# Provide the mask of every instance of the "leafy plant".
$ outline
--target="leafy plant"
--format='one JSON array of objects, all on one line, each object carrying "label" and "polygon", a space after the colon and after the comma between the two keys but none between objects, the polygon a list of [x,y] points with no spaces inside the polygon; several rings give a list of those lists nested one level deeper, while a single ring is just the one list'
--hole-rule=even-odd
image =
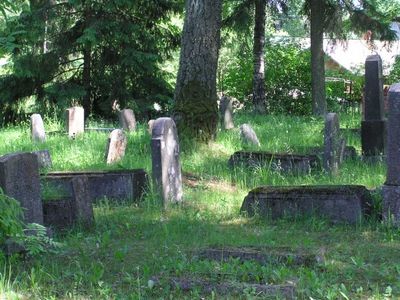
[{"label": "leafy plant", "polygon": [[11,237],[15,237],[22,234],[23,230],[23,225],[22,220],[23,212],[19,202],[12,198],[4,194],[4,193],[0,188],[0,212],[1,210],[0,219],[0,244],[3,244],[7,238]]}]

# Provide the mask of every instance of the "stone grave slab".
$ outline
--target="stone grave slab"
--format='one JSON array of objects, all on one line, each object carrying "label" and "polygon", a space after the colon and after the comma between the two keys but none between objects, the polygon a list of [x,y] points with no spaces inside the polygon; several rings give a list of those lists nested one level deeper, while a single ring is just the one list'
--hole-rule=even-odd
[{"label": "stone grave slab", "polygon": [[46,137],[44,125],[42,118],[40,114],[32,114],[31,117],[31,136],[33,141],[36,142],[42,142],[46,141]]},{"label": "stone grave slab", "polygon": [[84,108],[82,107],[71,107],[73,108],[68,108],[66,111],[66,129],[69,136],[70,137],[74,137],[79,134],[84,132]]},{"label": "stone grave slab", "polygon": [[338,173],[339,166],[343,160],[344,151],[345,147],[345,140],[341,137],[339,121],[338,117],[336,113],[329,113],[325,116],[324,139],[323,167],[326,171],[334,175]]},{"label": "stone grave slab", "polygon": [[45,169],[52,168],[52,163],[51,156],[49,150],[40,150],[31,152],[37,156],[38,165],[40,169],[45,168]]},{"label": "stone grave slab", "polygon": [[236,151],[230,158],[228,163],[230,167],[242,166],[251,168],[256,167],[267,167],[275,171],[291,172],[308,173],[312,170],[320,167],[320,161],[317,155],[308,155],[286,154],[271,153],[262,151]]},{"label": "stone grave slab", "polygon": [[244,212],[251,216],[258,214],[264,218],[275,219],[285,217],[293,218],[314,216],[326,218],[334,223],[344,222],[354,224],[362,220],[365,216],[370,214],[371,202],[370,192],[363,186],[356,185],[322,186],[266,186],[257,188],[251,191],[245,198],[240,211]]},{"label": "stone grave slab", "polygon": [[108,164],[112,164],[118,162],[125,156],[125,152],[127,144],[127,138],[123,130],[119,129],[115,129],[110,133],[107,145],[106,156],[106,163]]},{"label": "stone grave slab", "polygon": [[242,124],[240,127],[240,134],[241,140],[243,145],[256,145],[254,146],[260,147],[261,145],[257,136],[255,132],[252,127],[248,124]]},{"label": "stone grave slab", "polygon": [[225,95],[221,97],[219,109],[220,111],[220,118],[221,128],[225,130],[228,130],[234,128],[233,115],[233,102],[232,98]]},{"label": "stone grave slab", "polygon": [[132,109],[124,109],[119,112],[119,118],[120,124],[123,129],[127,131],[135,131],[136,127],[136,119],[134,113]]}]

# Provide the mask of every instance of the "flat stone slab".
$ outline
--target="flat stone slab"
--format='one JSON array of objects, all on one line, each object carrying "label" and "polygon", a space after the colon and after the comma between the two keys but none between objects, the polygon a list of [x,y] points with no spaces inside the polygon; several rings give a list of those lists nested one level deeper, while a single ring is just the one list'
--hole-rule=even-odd
[{"label": "flat stone slab", "polygon": [[312,154],[312,155],[284,154],[274,153],[259,151],[238,151],[233,154],[230,158],[228,164],[232,167],[238,166],[253,167],[267,167],[273,170],[278,171],[288,172],[293,171],[303,173],[309,173],[313,169],[317,169],[320,165],[320,160],[317,155]]},{"label": "flat stone slab", "polygon": [[245,198],[241,208],[241,212],[245,212],[250,216],[257,214],[263,217],[274,219],[281,218],[286,216],[290,217],[319,216],[324,217],[335,223],[342,222],[354,224],[361,220],[370,213],[371,194],[364,186],[356,185],[332,185],[330,186],[266,186],[257,188],[251,191]]},{"label": "flat stone slab", "polygon": [[[254,284],[241,282],[227,281],[223,282],[213,281],[207,279],[183,277],[181,278],[173,277],[168,279],[170,287],[174,289],[179,289],[185,292],[197,290],[204,294],[209,294],[213,292],[217,293],[219,295],[244,295],[245,292],[254,292],[256,295],[276,299],[295,299],[295,286],[290,284],[281,285]],[[152,280],[158,287],[160,284],[160,279],[153,276]]]},{"label": "flat stone slab", "polygon": [[323,251],[319,251],[317,254],[299,250],[294,251],[286,247],[260,247],[251,246],[247,247],[235,247],[213,248],[208,248],[195,251],[192,254],[195,259],[219,261],[228,261],[231,259],[236,259],[243,263],[250,260],[254,261],[262,265],[276,264],[280,264],[300,266],[311,266],[323,263],[325,260]]},{"label": "flat stone slab", "polygon": [[41,182],[44,187],[57,190],[59,194],[68,197],[73,197],[72,179],[81,176],[86,176],[88,179],[89,191],[90,198],[93,203],[105,197],[110,200],[119,201],[132,200],[136,201],[140,200],[148,188],[148,174],[142,169],[134,169],[132,170],[100,171],[61,172],[51,172],[41,175]]}]

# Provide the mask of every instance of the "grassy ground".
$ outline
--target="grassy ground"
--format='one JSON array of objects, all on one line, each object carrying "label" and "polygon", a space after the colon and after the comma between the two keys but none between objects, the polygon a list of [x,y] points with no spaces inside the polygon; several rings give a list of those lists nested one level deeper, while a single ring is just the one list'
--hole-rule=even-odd
[{"label": "grassy ground", "polygon": [[[169,277],[188,276],[225,280],[280,284],[296,282],[298,299],[400,299],[400,231],[375,221],[354,225],[332,225],[321,219],[284,220],[276,221],[244,218],[239,213],[241,202],[250,189],[260,185],[321,184],[363,184],[372,189],[382,185],[385,179],[385,167],[383,163],[367,164],[360,161],[347,161],[334,179],[321,171],[301,176],[280,174],[260,168],[255,170],[229,169],[226,163],[233,151],[241,150],[238,129],[227,132],[221,132],[216,141],[209,144],[186,147],[184,140],[182,147],[182,163],[185,174],[185,204],[163,212],[160,208],[158,196],[150,193],[142,203],[118,205],[106,202],[95,205],[96,226],[87,232],[78,228],[54,238],[63,244],[56,252],[22,260],[14,258],[2,262],[0,281],[0,293],[8,298],[61,299],[193,299],[204,297],[197,291],[186,293],[171,289],[165,280]],[[47,143],[35,145],[30,144],[28,125],[17,128],[5,128],[0,133],[0,154],[16,151],[28,151],[40,149],[50,149],[55,170],[122,168],[139,168],[151,169],[149,143],[151,138],[143,125],[138,131],[130,134],[126,157],[117,165],[107,167],[104,162],[107,134],[90,132],[72,141],[60,134],[49,135]],[[250,123],[258,134],[263,150],[274,152],[302,152],[306,147],[322,145],[323,120],[307,117],[302,118],[277,116],[255,118],[247,115],[237,116],[236,124]],[[323,264],[314,266],[297,266],[278,264],[262,266],[254,262],[239,263],[235,260],[228,262],[211,262],[192,259],[190,251],[204,247],[215,246],[252,246],[286,247],[312,252],[324,251],[326,259]],[[341,128],[356,128],[360,121],[358,116],[342,115]],[[359,135],[348,132],[348,142],[360,151]],[[148,281],[153,275],[161,278],[161,285],[149,289]],[[249,291],[241,295],[226,297],[250,299],[258,297]],[[59,129],[59,124],[52,124],[52,130]],[[221,298],[214,295],[205,295],[206,298]]]}]

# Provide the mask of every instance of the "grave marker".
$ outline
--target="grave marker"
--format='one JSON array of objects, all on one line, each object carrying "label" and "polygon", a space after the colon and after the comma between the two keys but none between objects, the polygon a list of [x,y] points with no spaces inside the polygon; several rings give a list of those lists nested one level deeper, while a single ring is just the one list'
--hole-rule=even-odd
[{"label": "grave marker", "polygon": [[35,142],[44,142],[46,139],[46,137],[44,125],[42,118],[40,114],[32,114],[31,117],[31,132],[32,140]]},{"label": "grave marker", "polygon": [[323,168],[328,172],[335,175],[338,171],[339,166],[343,159],[345,148],[345,139],[341,138],[339,121],[338,117],[336,113],[328,113],[325,118],[324,141]]},{"label": "grave marker", "polygon": [[127,144],[127,140],[126,136],[123,131],[124,130],[118,129],[114,129],[110,134],[108,141],[106,155],[106,160],[107,164],[111,164],[115,163],[119,161],[124,157]]},{"label": "grave marker", "polygon": [[66,111],[66,127],[69,137],[75,137],[76,135],[84,132],[84,108],[82,107],[71,107],[73,108],[68,108]]},{"label": "grave marker", "polygon": [[252,128],[249,124],[242,124],[240,127],[240,133],[241,139],[243,144],[247,145],[248,144],[252,144],[257,146],[260,147],[260,143],[256,134]]},{"label": "grave marker", "polygon": [[233,117],[233,103],[232,98],[224,95],[221,97],[220,104],[220,118],[221,128],[225,130],[228,130],[234,128]]},{"label": "grave marker", "polygon": [[132,109],[124,109],[119,112],[119,118],[120,124],[123,129],[127,131],[134,131],[136,128],[136,121],[134,113]]}]

